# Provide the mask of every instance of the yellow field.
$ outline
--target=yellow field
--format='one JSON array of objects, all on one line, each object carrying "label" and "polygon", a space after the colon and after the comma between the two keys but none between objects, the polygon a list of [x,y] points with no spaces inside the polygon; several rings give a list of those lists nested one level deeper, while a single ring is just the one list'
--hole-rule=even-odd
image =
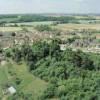
[{"label": "yellow field", "polygon": [[6,32],[19,31],[23,29],[20,27],[0,27],[0,31],[2,32]]},{"label": "yellow field", "polygon": [[60,24],[56,27],[59,29],[67,31],[66,30],[80,29],[93,29],[100,30],[100,24]]}]

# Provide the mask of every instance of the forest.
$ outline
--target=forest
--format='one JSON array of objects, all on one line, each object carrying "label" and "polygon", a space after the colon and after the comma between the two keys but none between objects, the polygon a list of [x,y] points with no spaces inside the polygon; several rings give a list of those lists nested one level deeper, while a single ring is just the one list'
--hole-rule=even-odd
[{"label": "forest", "polygon": [[[25,61],[28,67],[27,67],[29,72],[43,80],[48,83],[48,85],[44,92],[38,97],[38,100],[50,100],[53,98],[59,100],[100,100],[100,58],[100,54],[89,53],[85,53],[79,50],[75,51],[69,48],[63,51],[60,48],[60,42],[62,42],[58,39],[53,39],[48,42],[46,41],[42,41],[36,42],[31,46],[27,45],[23,45],[19,48],[20,47],[14,47],[13,49],[7,50],[6,51],[6,57],[13,59],[16,62],[20,65],[22,61]],[[20,96],[16,94],[14,95],[13,95],[11,100],[17,100],[17,96]],[[32,100],[31,97],[23,100]]]}]

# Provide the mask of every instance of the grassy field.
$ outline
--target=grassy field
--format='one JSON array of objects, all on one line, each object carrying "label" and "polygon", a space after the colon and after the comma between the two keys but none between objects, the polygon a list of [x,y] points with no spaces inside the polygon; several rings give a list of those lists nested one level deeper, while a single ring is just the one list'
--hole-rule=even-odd
[{"label": "grassy field", "polygon": [[0,65],[0,67],[0,97],[3,96],[2,91],[3,84],[7,83],[8,78],[7,75],[5,68],[2,67],[2,69]]},{"label": "grassy field", "polygon": [[[13,85],[17,90],[17,92],[25,92],[23,93],[27,94],[31,93],[34,97],[35,98],[39,95],[46,89],[47,83],[40,79],[32,75],[27,69],[27,67],[25,63],[20,64],[22,65],[17,65],[17,64],[13,62],[12,64],[10,63],[4,66],[0,66],[0,95],[3,99],[4,97],[2,93],[3,89],[2,90],[2,85],[3,85],[9,82],[10,84],[14,84]],[[22,82],[18,85],[16,85],[15,80],[17,78],[19,78],[21,81]]]},{"label": "grassy field", "polygon": [[93,29],[100,30],[100,24],[60,24],[55,27],[57,28],[65,31],[69,30],[78,29]]},{"label": "grassy field", "polygon": [[8,32],[19,31],[23,29],[20,27],[0,27],[0,31],[4,32]]}]

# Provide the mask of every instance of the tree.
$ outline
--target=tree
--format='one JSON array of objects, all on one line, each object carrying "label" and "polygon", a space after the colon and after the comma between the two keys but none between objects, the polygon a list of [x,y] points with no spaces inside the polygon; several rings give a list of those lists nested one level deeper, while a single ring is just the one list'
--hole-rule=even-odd
[{"label": "tree", "polygon": [[20,62],[22,58],[22,54],[20,50],[17,48],[16,47],[14,53],[13,57],[16,62]]}]

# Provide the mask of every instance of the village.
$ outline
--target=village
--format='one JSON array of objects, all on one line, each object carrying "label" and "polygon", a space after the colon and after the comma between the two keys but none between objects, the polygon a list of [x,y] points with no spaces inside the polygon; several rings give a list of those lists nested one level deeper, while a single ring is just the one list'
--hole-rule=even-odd
[{"label": "village", "polygon": [[[100,53],[100,42],[99,40],[100,38],[95,36],[93,33],[87,30],[83,32],[82,33],[82,29],[81,32],[74,30],[76,31],[69,31],[71,32],[67,31],[69,32],[65,31],[60,31],[59,34],[56,34],[56,32],[54,33],[55,32],[46,31],[40,32],[36,30],[30,30],[26,31],[22,30],[21,31],[5,32],[0,32],[0,48],[4,50],[7,49],[11,48],[18,45],[20,46],[24,44],[27,44],[32,45],[34,41],[35,42],[38,41],[43,40],[43,39],[48,41],[49,40],[55,38],[57,38],[61,39],[62,43],[61,41],[61,45],[63,45],[63,47],[68,48],[72,48],[73,50],[77,49],[75,50],[79,49],[85,52],[91,52]],[[86,36],[85,34],[86,32]]]}]

